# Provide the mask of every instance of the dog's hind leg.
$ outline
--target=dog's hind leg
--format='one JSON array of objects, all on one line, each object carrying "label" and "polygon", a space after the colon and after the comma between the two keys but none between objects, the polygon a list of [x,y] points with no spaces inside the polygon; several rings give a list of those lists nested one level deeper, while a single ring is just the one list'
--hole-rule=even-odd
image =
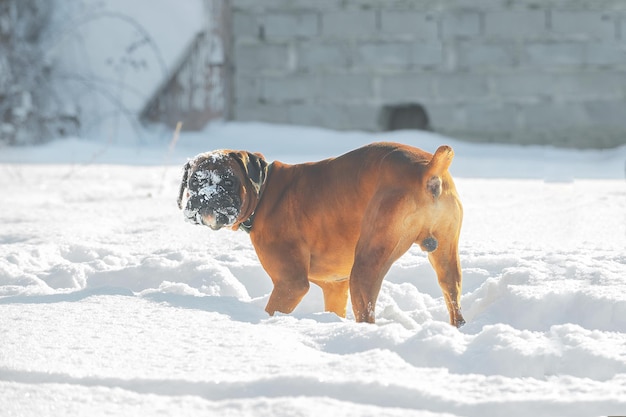
[{"label": "dog's hind leg", "polygon": [[384,277],[393,263],[410,248],[415,238],[409,231],[407,213],[412,213],[414,209],[413,198],[400,191],[389,191],[381,195],[371,202],[365,214],[360,237],[355,250],[355,258],[350,277],[350,294],[356,321],[375,323],[375,305]]},{"label": "dog's hind leg", "polygon": [[461,306],[460,302],[462,283],[462,276],[457,246],[457,242],[443,241],[439,240],[439,245],[436,250],[428,254],[429,261],[435,270],[437,275],[439,284],[442,290],[450,318],[450,322],[453,326],[460,327],[464,325],[465,321],[461,313]]}]

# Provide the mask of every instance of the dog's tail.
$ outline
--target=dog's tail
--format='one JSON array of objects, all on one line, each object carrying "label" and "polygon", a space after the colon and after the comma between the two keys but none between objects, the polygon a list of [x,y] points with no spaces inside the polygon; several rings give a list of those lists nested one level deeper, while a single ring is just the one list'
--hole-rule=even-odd
[{"label": "dog's tail", "polygon": [[441,177],[451,164],[454,156],[454,151],[450,146],[442,145],[437,149],[430,162],[428,163],[424,177],[426,180],[426,186],[428,190],[433,196],[434,198],[438,198],[441,194],[442,190],[442,182]]}]

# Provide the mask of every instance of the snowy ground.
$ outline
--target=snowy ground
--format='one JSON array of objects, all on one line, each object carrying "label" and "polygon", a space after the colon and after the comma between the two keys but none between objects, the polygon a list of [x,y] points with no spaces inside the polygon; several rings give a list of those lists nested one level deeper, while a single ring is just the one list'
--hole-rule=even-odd
[{"label": "snowy ground", "polygon": [[[575,151],[466,144],[431,135],[412,133],[364,134],[250,124],[216,125],[201,135],[184,135],[172,152],[165,143],[133,148],[71,140],[36,148],[0,148],[0,402],[3,416],[115,415],[386,416],[557,416],[626,415],[626,148],[606,151]],[[376,325],[359,324],[322,312],[322,293],[314,287],[293,315],[268,318],[263,310],[271,286],[244,232],[213,231],[184,222],[175,204],[181,163],[198,152],[225,146],[263,152],[267,158],[294,162],[334,155],[367,142],[388,139],[413,144],[433,152],[443,141],[453,145],[457,154],[452,169],[466,212],[460,244],[464,281],[462,305],[468,324],[459,331],[447,324],[445,307],[430,264],[417,246],[400,259],[389,273],[378,300]]]}]

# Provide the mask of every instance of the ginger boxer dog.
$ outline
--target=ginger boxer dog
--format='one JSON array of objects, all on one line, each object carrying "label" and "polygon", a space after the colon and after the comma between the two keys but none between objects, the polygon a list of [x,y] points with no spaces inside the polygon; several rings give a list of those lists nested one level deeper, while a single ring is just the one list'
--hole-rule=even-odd
[{"label": "ginger boxer dog", "polygon": [[429,260],[435,270],[448,308],[451,324],[460,328],[465,322],[460,310],[461,282],[462,278],[458,252],[458,244],[463,212],[452,178],[448,171],[454,154],[449,146],[440,146],[434,155],[410,146],[394,143],[374,143],[337,157],[313,163],[290,165],[276,161],[269,165],[261,154],[243,151],[221,150],[200,154],[185,165],[177,203],[188,221],[217,230],[223,227],[248,231],[261,264],[275,284],[265,310],[272,316],[276,311],[290,314],[308,291],[310,281],[323,289],[325,309],[345,318],[349,290],[355,319],[360,322],[374,322],[376,301],[385,275],[393,263],[415,243],[428,253]]}]

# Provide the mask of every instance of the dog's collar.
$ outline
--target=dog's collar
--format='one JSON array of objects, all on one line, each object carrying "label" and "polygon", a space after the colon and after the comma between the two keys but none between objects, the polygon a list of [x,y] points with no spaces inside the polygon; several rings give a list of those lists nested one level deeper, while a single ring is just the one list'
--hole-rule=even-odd
[{"label": "dog's collar", "polygon": [[249,234],[251,232],[252,226],[253,221],[255,213],[253,212],[248,219],[241,223],[240,222],[239,229]]},{"label": "dog's collar", "polygon": [[[239,224],[239,229],[249,234],[252,230],[254,218],[255,217],[256,207],[248,218],[244,221]],[[263,182],[259,190],[257,201],[257,207],[260,202],[262,195],[265,189],[266,184],[270,174],[273,166],[273,162],[267,166],[267,171]]]}]

